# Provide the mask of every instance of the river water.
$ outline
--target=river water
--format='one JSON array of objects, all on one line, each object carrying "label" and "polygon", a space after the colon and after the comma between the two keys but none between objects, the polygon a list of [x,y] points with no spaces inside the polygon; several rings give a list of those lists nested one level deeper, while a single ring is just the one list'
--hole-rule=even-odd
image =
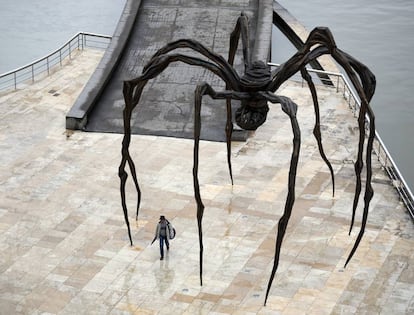
[{"label": "river water", "polygon": [[86,1],[72,0],[0,0],[0,74],[28,64],[52,52],[61,46],[71,37],[80,31],[111,35],[114,31],[125,4],[126,0],[90,0]]},{"label": "river water", "polygon": [[[333,33],[338,47],[346,51],[364,63],[377,75],[377,89],[371,104],[374,109],[379,133],[408,184],[413,190],[414,184],[414,170],[412,163],[414,156],[414,108],[411,104],[411,90],[413,86],[414,61],[411,59],[414,45],[414,1],[410,0],[387,1],[383,0],[351,0],[343,1],[321,0],[279,0],[278,2],[292,13],[309,30],[316,26],[328,26]],[[126,0],[95,0],[81,1],[67,0],[63,1],[53,0],[34,1],[30,0],[0,0],[0,74],[29,63],[55,50],[77,32],[84,31],[112,35]],[[273,50],[274,54],[272,62],[281,63],[295,53],[293,48],[286,40],[283,45],[277,44]],[[279,43],[279,37],[275,42]]]},{"label": "river water", "polygon": [[[369,67],[376,74],[377,88],[371,103],[375,113],[377,129],[380,135],[409,186],[413,191],[414,185],[414,108],[412,104],[411,93],[414,87],[414,64],[413,60],[414,42],[414,0],[398,0],[394,1],[378,0],[349,0],[343,1],[321,0],[277,0],[310,31],[316,26],[328,26],[334,35],[338,47],[349,53]],[[285,48],[280,55],[272,57],[274,62],[281,63],[289,57],[293,51]]]}]

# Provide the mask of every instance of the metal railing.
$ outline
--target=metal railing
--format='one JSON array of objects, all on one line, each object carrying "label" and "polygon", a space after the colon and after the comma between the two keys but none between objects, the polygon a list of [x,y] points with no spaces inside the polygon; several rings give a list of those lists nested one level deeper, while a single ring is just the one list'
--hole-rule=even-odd
[{"label": "metal railing", "polygon": [[[373,146],[373,150],[384,169],[387,173],[393,186],[398,192],[407,209],[413,220],[414,220],[414,198],[413,194],[381,138],[376,130],[375,133],[375,137]],[[351,87],[345,75],[333,72],[311,69],[307,69],[310,74],[317,80],[320,80],[323,84],[323,78],[317,76],[317,74],[323,74],[328,75],[331,82],[334,82],[334,86],[330,85],[323,85],[329,88],[335,88],[337,93],[341,93],[347,102],[355,117],[358,115],[360,105],[360,101],[353,89]],[[299,74],[292,77],[291,79],[301,82],[303,87],[305,83],[304,79]],[[270,66],[280,66],[279,64],[269,63]],[[368,132],[369,125],[368,123],[364,125]],[[369,118],[366,116],[367,122],[369,122]]]},{"label": "metal railing", "polygon": [[85,48],[106,49],[111,40],[111,36],[84,32],[79,32],[71,38],[59,48],[53,52],[29,64],[10,71],[0,75],[0,92],[6,91],[17,90],[19,86],[23,86],[35,82],[36,79],[49,75],[57,66],[61,67],[63,65],[63,61],[67,58],[71,59],[75,50],[82,50]]}]

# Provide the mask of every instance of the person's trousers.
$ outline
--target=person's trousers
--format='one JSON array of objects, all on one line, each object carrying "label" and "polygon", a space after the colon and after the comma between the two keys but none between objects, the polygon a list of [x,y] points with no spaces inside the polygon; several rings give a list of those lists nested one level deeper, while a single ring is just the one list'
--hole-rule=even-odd
[{"label": "person's trousers", "polygon": [[169,243],[168,238],[164,236],[160,236],[159,238],[160,242],[160,253],[161,257],[164,257],[164,241],[167,247],[168,250],[169,248]]}]

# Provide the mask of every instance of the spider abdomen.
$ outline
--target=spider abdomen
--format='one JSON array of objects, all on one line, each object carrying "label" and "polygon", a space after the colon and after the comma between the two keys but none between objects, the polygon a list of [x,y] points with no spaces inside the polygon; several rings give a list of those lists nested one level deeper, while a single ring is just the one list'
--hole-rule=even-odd
[{"label": "spider abdomen", "polygon": [[241,107],[236,110],[235,117],[236,122],[238,126],[245,130],[255,130],[265,122],[269,108],[267,104],[267,100],[261,99],[259,100],[253,99],[249,100],[245,100],[241,101]]}]

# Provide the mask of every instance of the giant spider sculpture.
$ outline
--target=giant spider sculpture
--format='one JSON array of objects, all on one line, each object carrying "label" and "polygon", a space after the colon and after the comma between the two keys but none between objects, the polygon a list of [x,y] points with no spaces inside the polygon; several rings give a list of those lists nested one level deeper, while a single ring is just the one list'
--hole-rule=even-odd
[{"label": "giant spider sculpture", "polygon": [[[363,167],[363,154],[366,138],[365,123],[369,123],[369,132],[366,147],[366,177],[363,214],[361,228],[351,251],[346,261],[345,267],[355,252],[362,238],[366,225],[369,205],[373,195],[371,183],[372,172],[371,163],[371,154],[375,132],[374,115],[369,103],[375,91],[375,77],[367,67],[353,57],[336,47],[334,39],[328,28],[318,27],[312,30],[302,48],[287,61],[272,72],[267,64],[260,61],[252,61],[250,53],[248,19],[242,12],[230,37],[230,46],[228,60],[210,50],[195,40],[183,39],[172,42],[157,51],[144,68],[140,77],[124,82],[123,90],[125,101],[125,107],[123,112],[124,126],[124,135],[122,145],[122,157],[119,169],[121,200],[131,246],[132,240],[127,210],[125,188],[127,179],[126,164],[128,164],[138,195],[136,218],[137,220],[141,197],[135,166],[129,151],[131,136],[131,113],[139,103],[142,92],[148,81],[156,77],[173,62],[180,62],[207,69],[222,79],[226,86],[224,91],[216,91],[207,83],[199,83],[195,90],[195,98],[193,176],[194,193],[197,206],[197,218],[199,238],[200,282],[202,286],[203,256],[203,240],[202,223],[204,208],[200,193],[198,174],[198,163],[201,122],[200,114],[203,96],[207,95],[214,99],[225,99],[227,108],[226,138],[227,142],[227,160],[231,181],[233,183],[230,155],[231,151],[231,137],[233,128],[231,100],[241,100],[240,105],[235,114],[235,120],[240,127],[247,130],[254,130],[264,123],[269,109],[268,103],[279,103],[283,111],[289,116],[293,132],[293,147],[288,178],[288,192],[283,214],[278,223],[273,266],[267,288],[264,304],[266,303],[273,280],[278,267],[281,247],[295,200],[295,182],[301,141],[299,124],[296,118],[297,106],[291,99],[273,94],[281,85],[294,74],[299,71],[310,88],[316,118],[313,132],[318,144],[320,154],[330,171],[334,192],[334,171],[324,152],[321,137],[318,99],[312,79],[305,67],[308,63],[325,54],[330,54],[343,68],[349,77],[360,99],[361,103],[358,120],[359,130],[359,140],[357,158],[355,164],[356,183],[350,231],[351,233],[357,206],[361,191],[361,174]],[[243,48],[244,68],[245,72],[241,77],[232,66],[241,34]],[[179,53],[169,53],[180,48],[189,49],[205,57],[204,59]]]}]

